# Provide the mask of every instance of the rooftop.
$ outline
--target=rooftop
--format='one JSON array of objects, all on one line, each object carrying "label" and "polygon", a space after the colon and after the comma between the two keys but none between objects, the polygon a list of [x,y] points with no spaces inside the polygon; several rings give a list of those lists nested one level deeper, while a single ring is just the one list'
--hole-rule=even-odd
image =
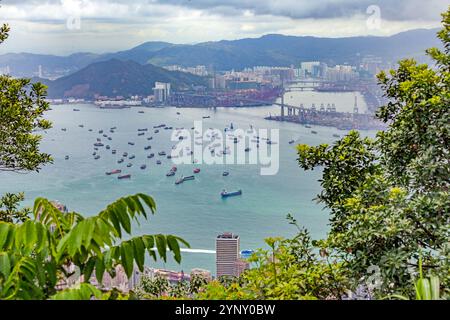
[{"label": "rooftop", "polygon": [[237,235],[229,232],[225,232],[223,233],[218,235],[217,238],[220,239],[237,239],[240,237]]}]

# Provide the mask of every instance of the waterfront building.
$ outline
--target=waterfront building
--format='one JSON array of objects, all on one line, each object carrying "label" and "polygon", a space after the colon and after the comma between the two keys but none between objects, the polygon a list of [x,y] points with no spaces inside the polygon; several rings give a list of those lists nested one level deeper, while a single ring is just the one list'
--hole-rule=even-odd
[{"label": "waterfront building", "polygon": [[235,263],[239,260],[240,244],[240,240],[239,236],[231,233],[225,232],[225,233],[218,235],[216,239],[216,277],[227,276],[234,276],[236,271]]},{"label": "waterfront building", "polygon": [[304,73],[302,69],[301,68],[298,68],[294,69],[294,75],[296,79],[304,78]]},{"label": "waterfront building", "polygon": [[119,109],[124,108],[128,108],[142,105],[142,101],[138,100],[96,100],[94,104],[99,107],[102,108],[109,108],[113,109],[115,108]]},{"label": "waterfront building", "polygon": [[221,75],[216,75],[214,79],[214,88],[217,89],[225,89],[226,87],[226,77]]},{"label": "waterfront building", "polygon": [[154,95],[150,95],[148,96],[143,98],[142,102],[145,104],[152,104],[155,100],[155,99]]},{"label": "waterfront building", "polygon": [[308,62],[301,62],[300,69],[302,70],[302,74],[304,77],[308,77],[315,76],[315,72],[317,72],[317,68],[321,67],[320,66],[320,62],[318,61],[310,61]]},{"label": "waterfront building", "polygon": [[190,274],[185,274],[182,270],[181,272],[168,270],[162,269],[153,269],[153,277],[159,276],[160,277],[165,278],[168,282],[173,283],[177,283],[183,281],[189,281],[190,279]]},{"label": "waterfront building", "polygon": [[155,100],[158,103],[163,103],[167,101],[171,94],[171,84],[169,83],[155,82],[155,86],[153,89]]},{"label": "waterfront building", "polygon": [[354,80],[356,80],[359,78],[359,74],[355,71],[353,67],[348,65],[337,65],[334,67],[328,68],[327,71],[326,79],[329,81],[334,82],[342,81],[346,82]]},{"label": "waterfront building", "polygon": [[327,73],[327,68],[328,68],[327,64],[322,62],[316,61],[312,61],[310,62],[302,62],[297,72],[299,77],[302,78],[311,78],[309,77],[318,78],[325,78]]},{"label": "waterfront building", "polygon": [[235,261],[233,267],[233,275],[237,277],[239,277],[245,270],[249,269],[249,263],[246,261],[242,259],[239,259]]}]

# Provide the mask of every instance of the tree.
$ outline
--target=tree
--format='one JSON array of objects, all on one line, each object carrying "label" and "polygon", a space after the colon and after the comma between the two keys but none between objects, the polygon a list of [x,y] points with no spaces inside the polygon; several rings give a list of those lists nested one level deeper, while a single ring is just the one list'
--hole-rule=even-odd
[{"label": "tree", "polygon": [[168,294],[170,289],[170,285],[167,279],[159,275],[154,277],[144,276],[142,277],[137,291],[142,299],[150,298],[151,299],[156,299]]},{"label": "tree", "polygon": [[140,283],[135,293],[140,299],[190,299],[194,298],[201,288],[207,285],[208,283],[207,279],[201,275],[197,274],[193,274],[189,282],[183,279],[174,283],[170,283],[167,279],[160,275],[152,276],[144,275],[141,279]]},{"label": "tree", "polygon": [[[146,253],[156,261],[157,255],[165,261],[169,249],[178,263],[181,261],[180,244],[188,245],[183,239],[170,235],[145,235],[122,240],[124,233],[131,235],[131,222],[137,222],[139,217],[148,218],[147,210],[154,214],[156,206],[152,198],[143,194],[138,194],[119,199],[95,216],[86,218],[75,212],[63,213],[54,207],[48,200],[41,198],[36,199],[33,210],[34,219],[28,220],[21,224],[0,221],[0,299],[9,299],[90,298],[94,296],[99,298],[99,290],[88,283],[93,273],[100,284],[106,271],[113,277],[116,265],[122,265],[127,276],[130,277],[136,265],[143,272]],[[73,269],[77,269],[84,282],[80,287],[58,292],[57,285],[68,280],[72,275]]]},{"label": "tree", "polygon": [[191,276],[189,284],[189,290],[191,294],[197,294],[202,287],[208,284],[208,280],[205,276],[198,274],[191,274]]},{"label": "tree", "polygon": [[0,197],[0,221],[11,222],[23,222],[28,219],[28,217],[31,212],[30,208],[18,208],[20,202],[24,200],[24,193],[14,194],[10,193],[6,193],[4,196]]},{"label": "tree", "polygon": [[[49,104],[45,101],[46,93],[46,87],[39,83],[31,84],[30,79],[15,79],[9,76],[1,76],[0,77],[0,171],[22,172],[35,171],[39,171],[41,166],[52,161],[50,154],[40,152],[39,147],[42,137],[36,132],[51,128],[51,123],[43,118],[43,114],[49,109]],[[23,194],[14,195],[8,194],[0,199],[0,221],[6,221],[23,220],[26,216],[27,210],[16,211],[19,202],[23,200]],[[0,44],[4,42],[8,37],[9,29],[8,25],[4,24],[0,27]]]},{"label": "tree", "polygon": [[318,198],[331,211],[331,230],[327,238],[319,243],[323,251],[337,256],[349,270],[354,280],[353,289],[360,284],[359,280],[368,278],[367,269],[372,266],[380,266],[382,282],[374,291],[382,296],[386,294],[400,293],[410,297],[414,296],[413,283],[419,272],[419,255],[423,252],[423,267],[424,271],[441,279],[441,289],[448,288],[450,283],[450,249],[448,245],[450,234],[450,198],[449,194],[450,178],[450,90],[450,10],[443,15],[443,29],[437,34],[443,43],[443,51],[435,48],[427,50],[427,54],[435,61],[435,66],[419,65],[411,59],[401,61],[397,70],[393,70],[388,74],[383,72],[377,77],[389,102],[378,111],[376,116],[388,125],[387,130],[379,132],[375,139],[362,138],[358,132],[354,131],[332,145],[322,145],[315,147],[303,145],[298,146],[299,164],[304,170],[311,170],[319,166],[323,167],[322,191]]},{"label": "tree", "polygon": [[[39,151],[39,145],[42,137],[36,131],[49,129],[51,126],[50,122],[42,118],[45,111],[49,110],[49,104],[45,101],[46,93],[46,87],[39,83],[31,84],[30,79],[15,79],[9,76],[0,76],[0,171],[12,171],[17,172],[38,171],[42,165],[51,161],[50,155],[43,153]],[[4,24],[0,29],[0,44],[8,37],[9,27]]]}]

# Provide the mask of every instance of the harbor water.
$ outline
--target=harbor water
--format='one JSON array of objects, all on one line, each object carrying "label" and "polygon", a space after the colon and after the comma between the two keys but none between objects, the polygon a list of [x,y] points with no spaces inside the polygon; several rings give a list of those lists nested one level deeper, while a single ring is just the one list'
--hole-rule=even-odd
[{"label": "harbor water", "polygon": [[[87,216],[96,214],[117,198],[140,192],[151,195],[157,203],[157,213],[146,221],[141,219],[140,224],[135,226],[133,235],[162,233],[180,236],[190,243],[192,249],[215,250],[215,237],[222,232],[233,232],[240,236],[242,250],[264,247],[264,238],[276,236],[289,237],[295,234],[296,229],[287,223],[286,215],[290,213],[317,238],[325,236],[328,229],[328,212],[312,199],[321,191],[317,181],[321,176],[320,169],[305,173],[298,165],[295,145],[299,143],[314,145],[331,142],[336,139],[333,135],[346,133],[335,128],[323,127],[306,128],[302,125],[264,120],[266,115],[279,113],[279,107],[211,109],[146,108],[142,107],[116,110],[98,108],[93,105],[55,105],[45,116],[53,122],[53,128],[44,134],[41,150],[52,154],[55,163],[44,166],[39,173],[18,174],[14,173],[0,173],[0,194],[8,192],[25,192],[26,198],[24,205],[31,206],[35,197],[44,197],[65,204],[70,211],[75,211]],[[158,152],[164,151],[169,155],[174,142],[169,139],[172,131],[162,129],[155,135],[153,127],[162,123],[168,126],[191,128],[197,120],[203,120],[203,128],[216,128],[221,130],[233,123],[234,128],[280,129],[280,165],[277,175],[261,176],[259,165],[215,165],[195,164],[179,165],[176,177],[166,177],[166,173],[174,165],[170,159],[158,156]],[[183,260],[180,266],[170,259],[167,263],[148,261],[149,266],[187,271],[193,268],[205,268],[215,273],[215,255],[210,253],[183,253]],[[100,159],[95,160],[92,154],[97,137],[106,145],[110,145],[111,149],[99,148]],[[201,169],[194,180],[175,185],[176,178],[182,175],[190,176],[195,168]],[[123,174],[131,174],[131,179],[118,180],[116,175],[109,176],[104,173],[114,169],[121,169]],[[224,199],[219,195],[223,189],[230,191],[242,190],[243,195]],[[127,159],[121,164],[116,163],[124,151],[136,156],[134,160]],[[352,104],[354,95],[348,94],[343,99],[342,105]],[[138,136],[137,128],[149,128],[144,135]],[[98,133],[99,129],[111,137],[110,141]],[[153,159],[146,158],[149,153],[156,153]],[[117,127],[113,134],[109,132],[110,127]],[[229,171],[229,176],[222,176],[223,171]],[[111,153],[112,149],[118,150],[116,156]],[[143,150],[148,145],[152,146],[151,150]],[[155,164],[158,159],[162,161],[161,165]],[[145,163],[146,170],[139,169]],[[134,165],[130,168],[125,167],[129,163]],[[322,103],[315,99],[316,105]],[[311,130],[318,132],[312,135]]]}]

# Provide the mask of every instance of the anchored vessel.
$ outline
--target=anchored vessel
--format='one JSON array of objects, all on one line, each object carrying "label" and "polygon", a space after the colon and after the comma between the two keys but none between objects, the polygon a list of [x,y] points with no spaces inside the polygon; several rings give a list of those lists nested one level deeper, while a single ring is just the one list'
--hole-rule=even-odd
[{"label": "anchored vessel", "polygon": [[242,190],[240,190],[233,192],[228,192],[225,190],[224,189],[221,193],[221,197],[224,198],[231,197],[235,196],[242,195]]},{"label": "anchored vessel", "polygon": [[114,170],[109,172],[106,172],[106,175],[110,175],[117,174],[121,173],[121,170],[119,169]]},{"label": "anchored vessel", "polygon": [[181,177],[180,179],[176,180],[175,184],[177,184],[177,185],[189,180],[194,180],[195,178],[195,176],[188,176],[186,177]]}]

